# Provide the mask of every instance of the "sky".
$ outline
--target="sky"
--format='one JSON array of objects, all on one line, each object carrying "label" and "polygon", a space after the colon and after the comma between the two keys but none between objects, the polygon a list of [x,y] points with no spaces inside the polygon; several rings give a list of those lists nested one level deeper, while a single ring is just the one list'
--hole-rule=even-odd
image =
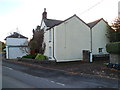
[{"label": "sky", "polygon": [[98,19],[103,18],[110,24],[111,24],[114,19],[118,17],[118,3],[120,0],[0,0],[0,41],[4,41],[5,37],[9,36],[10,34],[14,32],[18,32],[23,35],[29,38],[30,40],[32,37],[32,30],[36,28],[36,26],[41,24],[42,14],[43,11],[45,7],[47,12],[47,17],[50,19],[64,20],[70,17],[75,14],[87,23],[91,22]]}]

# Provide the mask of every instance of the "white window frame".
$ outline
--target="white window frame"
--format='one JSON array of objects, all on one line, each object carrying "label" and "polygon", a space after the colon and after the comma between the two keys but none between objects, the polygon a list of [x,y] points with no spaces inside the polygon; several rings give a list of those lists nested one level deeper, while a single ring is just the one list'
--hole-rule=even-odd
[{"label": "white window frame", "polygon": [[52,40],[52,33],[50,29],[49,31],[49,42],[53,41]]},{"label": "white window frame", "polygon": [[49,47],[49,57],[51,60],[52,56],[52,47]]}]

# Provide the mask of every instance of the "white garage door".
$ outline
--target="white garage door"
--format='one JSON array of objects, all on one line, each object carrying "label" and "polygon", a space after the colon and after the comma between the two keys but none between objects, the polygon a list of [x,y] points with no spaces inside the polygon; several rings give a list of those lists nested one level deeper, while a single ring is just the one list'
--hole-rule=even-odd
[{"label": "white garage door", "polygon": [[10,47],[9,50],[9,59],[14,59],[18,57],[22,57],[22,56],[26,55],[26,52],[22,51],[19,47]]}]

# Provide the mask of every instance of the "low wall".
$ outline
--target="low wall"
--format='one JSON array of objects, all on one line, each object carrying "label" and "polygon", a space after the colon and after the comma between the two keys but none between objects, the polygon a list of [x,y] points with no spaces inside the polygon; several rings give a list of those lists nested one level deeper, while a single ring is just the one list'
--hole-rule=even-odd
[{"label": "low wall", "polygon": [[120,55],[118,54],[110,54],[110,63],[115,64],[120,64]]},{"label": "low wall", "polygon": [[18,58],[18,61],[20,61],[32,63],[44,64],[48,64],[55,63],[54,61],[46,60],[39,60],[27,58]]}]

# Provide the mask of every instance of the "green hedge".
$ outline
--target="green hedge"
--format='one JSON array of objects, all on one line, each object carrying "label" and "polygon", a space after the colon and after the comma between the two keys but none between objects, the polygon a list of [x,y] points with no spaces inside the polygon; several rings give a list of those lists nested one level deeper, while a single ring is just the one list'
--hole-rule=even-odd
[{"label": "green hedge", "polygon": [[23,58],[28,58],[35,59],[35,58],[37,54],[30,54],[22,57]]},{"label": "green hedge", "polygon": [[120,54],[120,42],[112,42],[114,43],[110,43],[106,45],[106,49],[108,53],[119,54]]},{"label": "green hedge", "polygon": [[44,60],[48,59],[47,56],[45,56],[41,54],[37,54],[37,57],[36,55],[35,59],[40,60]]}]

